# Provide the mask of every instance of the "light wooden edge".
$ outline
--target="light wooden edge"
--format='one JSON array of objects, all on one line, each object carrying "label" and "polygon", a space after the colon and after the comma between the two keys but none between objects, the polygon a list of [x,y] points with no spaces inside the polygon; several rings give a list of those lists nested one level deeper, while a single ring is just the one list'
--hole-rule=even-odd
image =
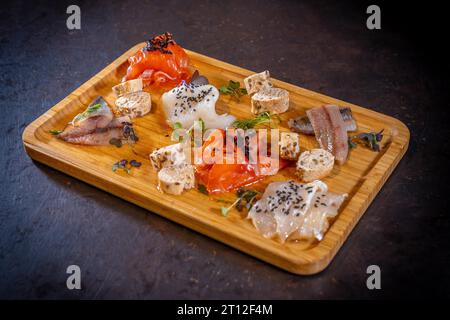
[{"label": "light wooden edge", "polygon": [[[337,219],[325,235],[324,239],[311,249],[302,252],[302,256],[294,257],[288,254],[279,257],[283,259],[283,268],[291,272],[305,275],[318,273],[327,267],[369,205],[397,165],[407,150],[410,136],[409,130],[404,123],[394,118],[336,99],[274,79],[275,85],[282,86],[301,95],[322,101],[324,103],[331,103],[350,106],[355,110],[371,114],[375,117],[382,117],[390,119],[391,124],[398,129],[398,133],[362,183],[358,190],[376,190],[363,199],[352,198],[347,205],[348,206],[353,202],[359,202],[351,205],[360,207],[359,214],[349,214],[353,219]],[[236,234],[235,239],[230,238],[228,234],[218,228],[210,229],[211,226],[202,222],[187,218],[177,210],[177,215],[165,213],[168,207],[155,202],[151,203],[146,199],[135,194],[126,195],[127,188],[119,186],[110,181],[103,179],[104,186],[98,182],[103,178],[96,175],[95,171],[88,168],[79,168],[67,159],[51,156],[51,150],[45,149],[45,144],[35,137],[35,131],[54,115],[70,101],[78,96],[71,93],[65,98],[25,128],[22,137],[25,149],[29,156],[39,162],[50,163],[57,169],[77,178],[83,176],[82,180],[99,188],[161,215],[169,219],[186,226],[224,243],[270,263],[274,264],[265,256],[266,253],[260,244],[245,242],[259,249],[251,253],[240,241],[244,239]],[[145,43],[139,43],[126,52],[105,68],[82,85],[75,91],[80,91],[89,88],[125,62],[129,56],[141,48]],[[238,74],[249,75],[254,72],[190,51],[186,50],[191,57],[202,62],[218,66]],[[390,169],[386,171],[379,166],[382,159],[384,165],[388,165]],[[86,171],[91,175],[86,175]],[[339,214],[342,215],[345,210]]]}]

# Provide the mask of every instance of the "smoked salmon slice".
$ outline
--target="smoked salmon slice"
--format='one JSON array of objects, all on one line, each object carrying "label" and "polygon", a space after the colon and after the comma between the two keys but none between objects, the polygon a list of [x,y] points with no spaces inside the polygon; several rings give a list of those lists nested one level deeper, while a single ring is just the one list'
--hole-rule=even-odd
[{"label": "smoked salmon slice", "polygon": [[147,41],[146,46],[128,59],[129,65],[125,76],[122,81],[133,80],[131,79],[142,78],[145,87],[168,89],[175,87],[184,80],[189,81],[191,77],[188,67],[189,63],[189,58],[183,48],[174,41],[172,34],[166,32]]}]

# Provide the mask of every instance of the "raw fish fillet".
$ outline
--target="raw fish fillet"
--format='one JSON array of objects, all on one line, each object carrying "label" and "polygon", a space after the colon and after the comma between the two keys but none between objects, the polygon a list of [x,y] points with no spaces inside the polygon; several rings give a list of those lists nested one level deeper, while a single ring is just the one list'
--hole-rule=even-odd
[{"label": "raw fish fillet", "polygon": [[310,109],[306,112],[314,131],[315,136],[321,148],[328,151],[334,155],[336,160],[339,164],[343,164],[347,160],[348,152],[348,137],[345,123],[338,107],[333,105],[327,105],[327,106]]},{"label": "raw fish fillet", "polygon": [[62,133],[58,134],[58,138],[70,143],[92,145],[107,145],[112,138],[119,139],[123,139],[123,132],[125,125],[131,126],[131,119],[127,116],[115,118],[108,105],[102,97],[97,97],[87,108],[85,111],[77,115],[66,127]]},{"label": "raw fish fillet", "polygon": [[106,102],[100,95],[89,105],[85,111],[77,115],[69,124],[62,133],[57,136],[65,141],[67,138],[79,136],[89,133],[98,128],[104,128],[108,126],[111,122],[113,120],[114,116]]},{"label": "raw fish fillet", "polygon": [[[314,130],[308,117],[309,116],[301,116],[296,118],[291,119],[288,121],[288,125],[291,131],[297,132],[309,135],[314,135]],[[352,112],[350,108],[346,107],[347,108],[339,108],[342,117],[345,124],[346,129],[349,133],[357,130],[357,126],[356,122],[353,117]]]},{"label": "raw fish fillet", "polygon": [[317,140],[321,148],[330,152],[334,155],[333,136],[332,129],[330,121],[327,113],[323,107],[313,108],[314,109],[307,110],[307,115],[311,122]]},{"label": "raw fish fillet", "polygon": [[328,115],[330,120],[332,130],[333,138],[333,154],[336,160],[340,165],[346,162],[348,154],[348,140],[347,131],[342,117],[338,107],[334,105],[328,105],[324,107],[324,108]]},{"label": "raw fish fillet", "polygon": [[90,133],[79,136],[73,136],[65,139],[65,141],[71,143],[75,144],[94,145],[107,145],[112,138],[118,139],[122,139],[123,135],[123,128],[104,128],[102,129],[97,129]]},{"label": "raw fish fillet", "polygon": [[328,193],[326,184],[318,180],[315,181],[307,184],[297,183],[293,181],[281,182],[273,182],[268,185],[261,199],[255,203],[249,212],[248,218],[252,219],[253,224],[264,237],[271,238],[277,235],[283,243],[289,238],[314,238],[321,240],[325,231],[329,228],[328,219],[335,216],[346,195],[340,195],[332,193]]}]

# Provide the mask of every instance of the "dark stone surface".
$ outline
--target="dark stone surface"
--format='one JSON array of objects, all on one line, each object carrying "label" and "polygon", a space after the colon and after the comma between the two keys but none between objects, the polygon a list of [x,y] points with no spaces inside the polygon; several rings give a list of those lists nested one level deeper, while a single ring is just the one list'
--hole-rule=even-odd
[{"label": "dark stone surface", "polygon": [[[327,298],[389,298],[450,297],[449,198],[446,194],[448,180],[449,136],[448,113],[442,107],[448,107],[449,73],[448,51],[441,46],[447,33],[439,22],[439,7],[433,6],[413,8],[414,14],[422,13],[433,20],[434,25],[411,17],[407,7],[396,9],[382,5],[383,30],[369,31],[365,26],[367,4],[345,4],[341,1],[272,2],[268,1],[216,1],[143,1],[97,2],[77,1],[82,10],[82,30],[69,32],[65,26],[67,2],[54,3],[15,1],[0,8],[0,85],[1,125],[0,262],[0,298],[268,298],[272,299]],[[21,134],[28,124],[133,45],[155,34],[167,30],[173,32],[179,43],[192,50],[253,70],[269,69],[274,77],[391,115],[405,122],[411,130],[411,141],[408,153],[369,208],[332,263],[323,273],[308,277],[289,274],[38,163],[31,161],[22,148]],[[82,291],[68,291],[65,286],[67,265],[78,264],[82,271]],[[382,290],[369,291],[366,287],[366,267],[372,264],[380,265],[382,272]],[[437,35],[440,39],[435,43],[430,35]]]}]

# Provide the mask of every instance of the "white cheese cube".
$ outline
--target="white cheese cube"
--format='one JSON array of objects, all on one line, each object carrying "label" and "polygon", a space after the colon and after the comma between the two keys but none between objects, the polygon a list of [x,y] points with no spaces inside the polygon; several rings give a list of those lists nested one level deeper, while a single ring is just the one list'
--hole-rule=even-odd
[{"label": "white cheese cube", "polygon": [[113,87],[112,88],[113,91],[117,98],[125,94],[130,93],[138,92],[143,90],[143,82],[141,78],[130,80],[119,84]]},{"label": "white cheese cube", "polygon": [[246,88],[248,94],[250,95],[259,91],[264,88],[269,88],[273,87],[273,85],[270,79],[270,74],[267,70],[260,73],[254,74],[244,79],[244,84]]},{"label": "white cheese cube", "polygon": [[130,118],[134,118],[142,116],[150,112],[151,108],[151,97],[149,93],[141,91],[141,92],[128,93],[121,96],[115,101],[116,108],[119,113],[123,116],[129,116]]},{"label": "white cheese cube", "polygon": [[188,164],[184,164],[184,165],[168,167],[161,169],[158,173],[158,189],[163,192],[175,195],[179,195],[185,190],[190,189],[194,187],[195,183],[194,167]]},{"label": "white cheese cube", "polygon": [[190,150],[185,144],[179,143],[160,148],[153,151],[149,156],[152,166],[157,172],[163,168],[174,166],[178,166],[186,164],[190,161]]}]

